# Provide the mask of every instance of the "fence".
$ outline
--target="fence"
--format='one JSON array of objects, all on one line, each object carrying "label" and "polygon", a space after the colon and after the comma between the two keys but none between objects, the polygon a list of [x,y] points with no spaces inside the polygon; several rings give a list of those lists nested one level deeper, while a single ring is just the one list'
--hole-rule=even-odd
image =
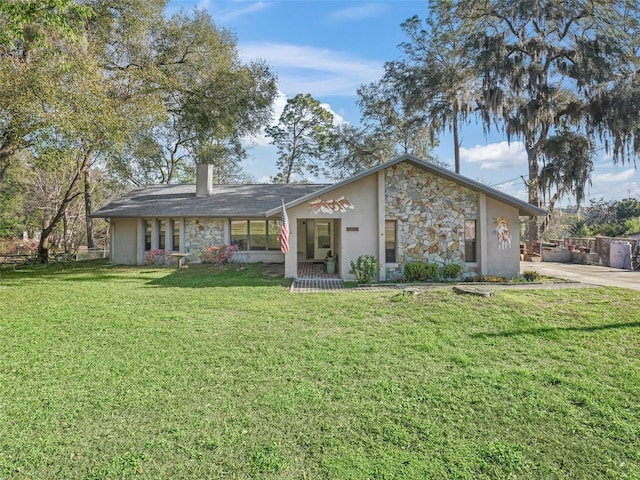
[{"label": "fence", "polygon": [[79,248],[74,257],[75,260],[89,260],[104,259],[109,257],[109,249],[97,248],[88,249],[86,248]]},{"label": "fence", "polygon": [[605,266],[609,266],[611,246],[612,242],[625,241],[631,243],[631,250],[635,251],[636,243],[639,241],[630,238],[597,236],[593,238],[567,237],[562,240],[551,241],[559,247],[551,248],[542,248],[542,261],[555,261],[573,263],[600,264]]}]

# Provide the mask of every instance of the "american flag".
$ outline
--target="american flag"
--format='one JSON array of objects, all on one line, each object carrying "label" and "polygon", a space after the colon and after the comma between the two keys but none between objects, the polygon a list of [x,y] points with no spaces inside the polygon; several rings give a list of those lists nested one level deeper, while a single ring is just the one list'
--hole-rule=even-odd
[{"label": "american flag", "polygon": [[281,249],[282,253],[286,253],[289,249],[289,223],[287,214],[285,208],[284,202],[282,199],[281,231],[280,242],[281,240]]}]

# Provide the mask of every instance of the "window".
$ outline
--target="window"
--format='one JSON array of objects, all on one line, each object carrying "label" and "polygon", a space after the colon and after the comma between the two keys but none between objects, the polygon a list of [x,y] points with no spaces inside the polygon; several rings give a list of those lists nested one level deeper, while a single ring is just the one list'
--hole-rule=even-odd
[{"label": "window", "polygon": [[465,233],[465,262],[477,262],[477,252],[476,229],[476,220],[465,220],[464,235]]},{"label": "window", "polygon": [[231,220],[231,244],[237,246],[239,250],[244,251],[248,250],[248,222],[245,220],[239,221]]},{"label": "window", "polygon": [[166,221],[164,220],[160,220],[157,222],[158,228],[158,249],[164,250],[166,247]]},{"label": "window", "polygon": [[268,228],[267,234],[268,242],[268,250],[275,250],[279,251],[281,247],[280,244],[280,240],[281,220],[268,220],[267,224]]},{"label": "window", "polygon": [[280,236],[281,220],[231,220],[231,244],[235,245],[242,251],[253,250],[251,251],[280,250]]},{"label": "window", "polygon": [[316,224],[318,244],[318,248],[326,249],[331,248],[331,222],[325,222],[317,221]]},{"label": "window", "polygon": [[267,239],[266,230],[266,221],[258,220],[250,220],[249,223],[249,235],[250,239],[249,244],[249,250],[266,250]]},{"label": "window", "polygon": [[385,263],[397,263],[396,250],[396,246],[397,242],[396,235],[396,220],[385,220]]},{"label": "window", "polygon": [[150,220],[144,220],[143,222],[144,234],[144,250],[146,251],[150,251],[152,247],[152,224]]},{"label": "window", "polygon": [[180,232],[181,220],[171,220],[171,226],[172,232],[171,230],[172,240],[172,250],[176,252],[180,251]]}]

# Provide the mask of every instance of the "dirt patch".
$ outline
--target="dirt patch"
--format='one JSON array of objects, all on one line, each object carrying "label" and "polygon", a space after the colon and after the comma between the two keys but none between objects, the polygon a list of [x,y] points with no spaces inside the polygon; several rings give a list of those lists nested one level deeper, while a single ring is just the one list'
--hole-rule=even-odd
[{"label": "dirt patch", "polygon": [[285,273],[285,265],[283,264],[270,263],[266,263],[262,265],[263,272],[266,276],[270,278],[283,278]]}]

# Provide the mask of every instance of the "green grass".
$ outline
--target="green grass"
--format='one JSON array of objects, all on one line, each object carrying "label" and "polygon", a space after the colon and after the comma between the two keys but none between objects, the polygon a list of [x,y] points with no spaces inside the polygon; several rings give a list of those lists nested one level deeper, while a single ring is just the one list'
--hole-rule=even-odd
[{"label": "green grass", "polygon": [[448,286],[411,297],[396,296],[394,292],[356,292],[292,295],[283,279],[266,276],[256,265],[242,271],[213,272],[208,269],[121,268],[81,263],[28,272],[0,271],[0,479],[180,479],[227,478],[244,479],[491,479],[520,478],[543,479],[640,479],[640,300],[637,292],[620,289],[498,291],[491,299],[454,294]]}]

